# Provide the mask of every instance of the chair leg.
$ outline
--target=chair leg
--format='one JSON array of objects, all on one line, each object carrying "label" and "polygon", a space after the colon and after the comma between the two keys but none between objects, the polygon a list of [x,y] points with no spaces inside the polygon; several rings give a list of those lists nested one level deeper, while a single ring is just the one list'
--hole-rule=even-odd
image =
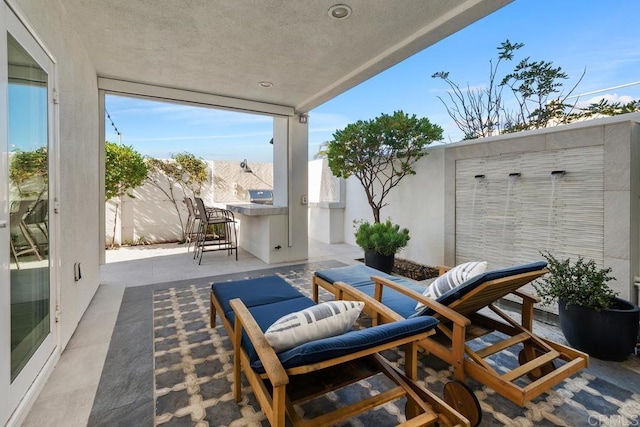
[{"label": "chair leg", "polygon": [[10,246],[11,252],[16,263],[17,270],[18,269],[20,269],[19,261],[18,260],[18,256],[14,245],[12,240],[10,238]]}]

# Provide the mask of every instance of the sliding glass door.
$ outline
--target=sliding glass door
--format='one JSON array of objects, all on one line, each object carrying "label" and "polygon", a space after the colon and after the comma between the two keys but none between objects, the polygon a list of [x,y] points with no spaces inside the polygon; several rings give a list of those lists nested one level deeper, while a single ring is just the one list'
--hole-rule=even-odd
[{"label": "sliding glass door", "polygon": [[[1,377],[0,395],[9,396],[6,415],[14,411],[54,350],[56,343],[54,334],[55,290],[52,274],[52,235],[49,221],[50,205],[50,156],[52,145],[53,63],[11,11],[5,8],[5,35],[3,43],[6,50],[3,78],[7,95],[2,99],[4,115],[3,120],[2,162],[0,182],[7,183],[0,192],[5,219],[0,218],[0,245],[4,245],[0,260],[1,296],[9,301],[7,324],[0,337],[2,371],[9,372],[9,378]],[[0,417],[0,425],[7,420]]]}]

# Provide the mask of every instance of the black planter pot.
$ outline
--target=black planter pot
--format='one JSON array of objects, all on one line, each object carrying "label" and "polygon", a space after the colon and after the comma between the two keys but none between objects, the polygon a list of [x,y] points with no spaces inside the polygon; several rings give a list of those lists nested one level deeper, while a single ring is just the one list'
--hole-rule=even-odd
[{"label": "black planter pot", "polygon": [[597,312],[589,308],[573,305],[567,305],[561,300],[558,307],[561,329],[570,345],[579,350],[583,351],[596,358],[606,360],[621,361],[626,359],[628,355],[632,353],[637,341],[640,316],[640,307],[619,298],[614,298],[612,309]]},{"label": "black planter pot", "polygon": [[382,255],[373,251],[365,251],[365,265],[376,269],[386,273],[391,273],[393,269],[394,265],[395,254],[389,255]]}]

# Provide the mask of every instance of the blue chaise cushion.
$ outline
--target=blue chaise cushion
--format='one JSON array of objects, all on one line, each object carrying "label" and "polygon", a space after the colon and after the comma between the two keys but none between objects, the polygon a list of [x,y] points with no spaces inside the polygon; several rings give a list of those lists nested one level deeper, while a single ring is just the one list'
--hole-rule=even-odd
[{"label": "blue chaise cushion", "polygon": [[354,287],[359,287],[374,284],[370,276],[380,276],[395,282],[405,281],[397,276],[393,276],[362,264],[358,264],[347,266],[316,271],[315,275],[332,284],[338,281],[346,283]]},{"label": "blue chaise cushion", "polygon": [[212,291],[221,305],[224,313],[227,313],[232,310],[229,304],[230,300],[236,298],[240,298],[247,307],[250,307],[278,302],[301,297],[304,295],[294,288],[282,278],[276,275],[228,282],[213,283],[211,286]]},{"label": "blue chaise cushion", "polygon": [[[341,335],[309,342],[278,354],[279,359],[285,369],[316,363],[342,356],[384,344],[430,330],[439,322],[435,318],[427,316],[380,325],[375,327],[349,331]],[[261,361],[257,358],[252,361],[251,366],[257,373],[264,373],[264,368]]]},{"label": "blue chaise cushion", "polygon": [[[277,320],[283,316],[291,313],[303,310],[316,305],[311,299],[303,296],[297,298],[250,307],[248,309],[263,333]],[[249,358],[252,362],[258,359],[257,354],[244,329],[241,344],[245,350]],[[224,314],[231,324],[235,326],[235,313],[232,309]]]},{"label": "blue chaise cushion", "polygon": [[[488,281],[499,279],[515,275],[541,270],[546,268],[547,264],[544,260],[532,263],[508,267],[501,269],[489,271],[476,276],[468,280],[459,286],[451,290],[439,297],[436,301],[447,306],[475,289],[482,284]],[[425,307],[424,309],[415,313],[413,316],[432,315],[433,311]]]}]

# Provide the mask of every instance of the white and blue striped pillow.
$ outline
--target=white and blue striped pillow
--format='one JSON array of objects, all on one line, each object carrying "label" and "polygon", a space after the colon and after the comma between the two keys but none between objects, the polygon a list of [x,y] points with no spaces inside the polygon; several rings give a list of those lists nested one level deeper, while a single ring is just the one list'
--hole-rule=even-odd
[{"label": "white and blue striped pillow", "polygon": [[343,334],[350,329],[360,314],[364,306],[364,302],[348,301],[332,301],[319,304],[306,309],[283,316],[272,324],[264,334],[267,341],[277,353],[293,348],[301,344],[311,341]]},{"label": "white and blue striped pillow", "polygon": [[[474,277],[485,272],[487,268],[487,261],[481,262],[467,262],[454,267],[450,270],[432,282],[422,294],[434,300],[447,292]],[[425,306],[421,303],[417,303],[415,310],[418,311]]]}]

